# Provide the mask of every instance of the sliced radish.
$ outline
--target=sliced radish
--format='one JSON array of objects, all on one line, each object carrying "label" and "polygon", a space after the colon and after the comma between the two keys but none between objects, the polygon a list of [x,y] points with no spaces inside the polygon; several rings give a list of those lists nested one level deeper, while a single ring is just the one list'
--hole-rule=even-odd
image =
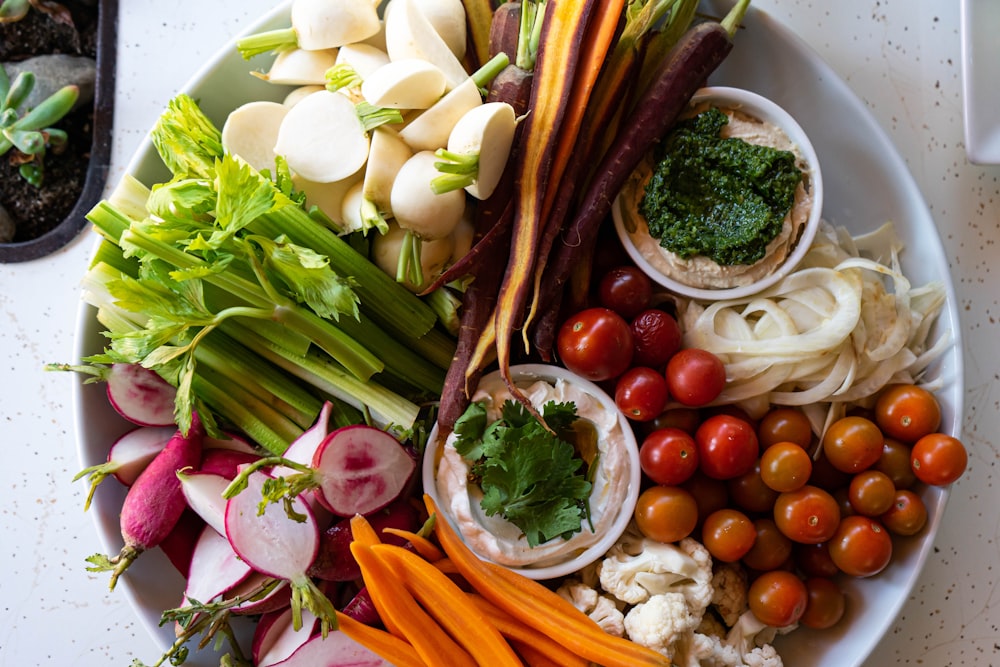
[{"label": "sliced radish", "polygon": [[381,623],[381,618],[372,600],[367,587],[362,587],[342,609],[343,613],[357,621],[365,624],[374,626]]},{"label": "sliced radish", "polygon": [[296,629],[302,626],[301,609],[307,608],[320,618],[324,633],[336,625],[335,611],[325,595],[306,574],[318,552],[320,531],[312,511],[306,502],[298,497],[289,500],[287,504],[295,514],[294,518],[286,512],[286,503],[267,503],[261,512],[259,507],[263,494],[263,485],[269,476],[258,470],[248,475],[246,488],[228,500],[226,507],[225,522],[226,535],[234,549],[249,565],[259,572],[288,581],[292,591],[293,622]]},{"label": "sliced radish", "polygon": [[328,49],[363,40],[376,34],[380,29],[380,20],[374,3],[356,0],[294,0],[291,7],[290,16],[292,26],[296,32],[299,47],[312,50]]},{"label": "sliced radish", "polygon": [[184,593],[185,603],[196,602],[204,604],[214,600],[247,578],[252,572],[251,567],[238,557],[226,538],[210,526],[206,526],[195,545]]},{"label": "sliced radish", "polygon": [[278,85],[325,85],[325,72],[335,64],[338,56],[338,49],[309,50],[300,48],[296,48],[279,52],[267,73],[258,77]]},{"label": "sliced radish", "polygon": [[421,113],[398,132],[400,136],[414,151],[433,151],[447,145],[448,138],[457,121],[471,109],[482,104],[482,99],[479,89],[474,80],[469,78],[448,92],[432,106]]},{"label": "sliced radish", "polygon": [[284,156],[290,168],[308,180],[321,183],[330,183],[347,178],[360,169],[368,159],[369,137],[351,100],[342,94],[321,90],[306,97],[289,109],[278,131],[275,153]]},{"label": "sliced radish", "polygon": [[414,58],[408,58],[392,61],[372,72],[362,80],[361,89],[362,96],[371,104],[382,107],[401,109],[426,109],[436,102],[445,91],[447,81],[443,72],[430,62]]},{"label": "sliced radish", "polygon": [[126,433],[113,443],[109,450],[107,459],[104,463],[89,467],[81,471],[74,477],[74,481],[86,477],[90,484],[84,507],[88,509],[98,485],[110,474],[125,486],[131,486],[142,471],[164,448],[176,432],[176,427],[139,427]]},{"label": "sliced radish", "polygon": [[107,377],[107,394],[113,408],[125,419],[141,426],[169,426],[174,424],[174,412],[176,389],[164,380],[156,373],[137,364],[115,363],[111,367]]},{"label": "sliced radish", "polygon": [[387,7],[385,13],[385,28],[387,51],[392,61],[413,58],[424,60],[432,63],[440,69],[448,79],[449,88],[457,86],[467,78],[468,74],[462,64],[445,41],[437,32],[428,17],[423,13],[415,0],[392,0]]},{"label": "sliced radish", "polygon": [[338,630],[324,637],[318,634],[310,639],[285,660],[273,664],[273,667],[392,667],[391,664],[367,648]]},{"label": "sliced radish", "polygon": [[223,449],[239,451],[254,454],[258,453],[255,447],[248,442],[243,436],[230,432],[224,432],[218,437],[212,437],[206,436],[203,441],[203,445],[205,449]]},{"label": "sliced radish", "polygon": [[290,657],[295,651],[309,640],[315,631],[317,619],[307,611],[303,611],[303,623],[301,629],[294,630],[291,608],[269,614],[262,618],[254,635],[252,653],[256,667],[270,667]]},{"label": "sliced radish", "polygon": [[219,474],[204,472],[186,471],[179,471],[177,475],[181,483],[181,489],[188,506],[193,511],[208,525],[221,535],[225,535],[225,519],[226,501],[222,494],[229,484],[229,480]]},{"label": "sliced radish", "polygon": [[379,68],[390,62],[389,57],[385,50],[369,44],[361,43],[356,43],[343,46],[339,49],[336,64],[347,64],[363,79]]},{"label": "sliced radish", "polygon": [[158,546],[170,562],[182,576],[187,577],[196,543],[206,525],[202,519],[190,509],[185,509],[178,521]]},{"label": "sliced radish", "polygon": [[327,437],[316,452],[312,464],[320,476],[320,500],[334,513],[343,516],[371,513],[386,506],[398,497],[411,477],[416,465],[397,439],[383,430],[365,425],[355,425],[339,428]]},{"label": "sliced radish", "polygon": [[222,476],[228,480],[232,480],[238,473],[240,467],[260,459],[260,455],[254,452],[246,452],[241,450],[212,448],[204,450],[201,463],[198,469],[199,473],[210,473]]},{"label": "sliced radish", "polygon": [[[290,589],[286,581],[280,581],[276,586],[259,599],[247,599],[231,609],[232,613],[236,615],[256,615],[284,610],[290,608],[291,598]],[[258,572],[252,572],[249,576],[237,585],[226,591],[225,598],[231,599],[237,596],[246,597],[274,578]]]},{"label": "sliced radish", "polygon": [[489,102],[468,111],[455,125],[449,137],[447,148],[449,152],[460,155],[478,155],[478,164],[474,182],[464,189],[479,200],[487,199],[494,191],[506,166],[514,138],[517,123],[513,107],[509,104],[502,102]]},{"label": "sliced radish", "polygon": [[274,171],[276,154],[274,148],[282,122],[290,108],[278,102],[262,101],[254,101],[242,105],[231,112],[227,117],[222,129],[222,142],[225,150],[240,157],[258,171],[265,170]]},{"label": "sliced radish", "polygon": [[[344,582],[356,580],[361,577],[361,572],[350,550],[350,544],[353,540],[349,519],[345,518],[326,529],[321,536],[319,553],[308,573],[312,576],[329,581]],[[393,502],[384,508],[365,516],[383,542],[402,546],[407,540],[391,534],[382,534],[383,529],[389,527],[413,531],[420,529],[419,517],[413,506],[405,500],[400,499]]]}]

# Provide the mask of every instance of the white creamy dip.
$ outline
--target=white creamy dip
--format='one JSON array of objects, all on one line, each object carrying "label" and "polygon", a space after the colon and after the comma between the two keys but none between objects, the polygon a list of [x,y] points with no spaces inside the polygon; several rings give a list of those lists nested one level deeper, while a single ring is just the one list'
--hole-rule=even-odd
[{"label": "white creamy dip", "polygon": [[[530,546],[519,528],[499,515],[488,517],[480,506],[482,491],[469,481],[470,464],[454,449],[455,434],[450,435],[441,449],[436,478],[436,488],[440,504],[446,507],[466,543],[480,556],[502,565],[520,568],[547,567],[576,556],[602,538],[611,527],[629,494],[630,464],[622,428],[615,405],[559,378],[553,384],[539,379],[519,388],[539,411],[550,401],[575,403],[578,416],[592,421],[597,430],[599,455],[590,498],[590,522],[584,520],[580,531],[568,539],[556,538],[534,547]],[[496,375],[484,379],[472,400],[485,402],[487,417],[491,422],[501,418],[501,406],[512,397],[504,383]]]},{"label": "white creamy dip", "polygon": [[[652,173],[652,165],[649,157],[633,173],[623,188],[621,194],[621,213],[625,229],[642,256],[656,269],[678,283],[698,288],[723,289],[751,284],[772,273],[781,266],[798,242],[801,232],[809,219],[813,204],[813,197],[809,179],[810,167],[804,160],[798,148],[780,128],[734,109],[719,107],[729,117],[729,121],[721,130],[720,135],[724,138],[735,137],[754,144],[790,151],[796,156],[797,165],[806,175],[796,189],[793,206],[784,221],[782,229],[766,248],[765,256],[753,264],[731,265],[720,265],[708,257],[700,255],[684,259],[660,245],[659,240],[650,235],[645,219],[638,210],[646,184]],[[688,115],[692,116],[707,109],[709,105],[704,103],[693,108]]]}]

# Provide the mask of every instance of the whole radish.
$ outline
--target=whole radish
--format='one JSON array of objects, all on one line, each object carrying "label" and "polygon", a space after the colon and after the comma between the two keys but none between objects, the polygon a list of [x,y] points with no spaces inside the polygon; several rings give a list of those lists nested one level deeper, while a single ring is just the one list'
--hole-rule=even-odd
[{"label": "whole radish", "polygon": [[119,554],[110,558],[101,554],[95,554],[87,559],[92,565],[88,571],[112,571],[109,587],[113,590],[119,577],[142,552],[160,544],[170,533],[187,507],[176,472],[182,469],[196,467],[201,461],[204,429],[196,413],[186,437],[178,430],[164,448],[149,464],[131,486],[124,500],[120,515],[120,526],[124,544]]}]

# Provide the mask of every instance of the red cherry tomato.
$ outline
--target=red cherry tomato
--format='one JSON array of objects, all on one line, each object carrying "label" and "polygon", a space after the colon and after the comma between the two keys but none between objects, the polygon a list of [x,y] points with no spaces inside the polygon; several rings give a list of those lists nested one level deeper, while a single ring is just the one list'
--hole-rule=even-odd
[{"label": "red cherry tomato", "polygon": [[593,381],[601,381],[615,378],[629,368],[632,359],[633,345],[631,331],[627,322],[618,314],[608,308],[596,307],[584,310],[568,318],[560,328],[557,338],[557,347],[560,359],[568,369]]},{"label": "red cherry tomato", "polygon": [[829,492],[811,485],[806,485],[796,491],[783,493],[778,496],[774,508],[774,520],[780,531],[796,542],[815,544],[829,540],[836,531],[841,519],[841,512],[837,501]]},{"label": "red cherry tomato", "polygon": [[761,622],[774,627],[783,627],[798,622],[805,611],[808,601],[808,593],[805,583],[796,574],[783,570],[773,570],[761,574],[751,583],[748,593],[749,608]]},{"label": "red cherry tomato", "polygon": [[659,415],[665,407],[668,399],[668,388],[664,376],[653,369],[639,366],[631,368],[621,375],[616,384],[615,393],[615,401],[617,406],[629,419],[641,422],[650,421]]},{"label": "red cherry tomato", "polygon": [[830,425],[822,439],[823,453],[834,467],[840,471],[853,474],[869,468],[877,462],[881,456],[884,443],[884,436],[874,422],[866,418],[858,416],[846,416]]},{"label": "red cherry tomato", "polygon": [[753,546],[757,538],[757,531],[751,519],[738,510],[726,508],[715,512],[705,518],[702,528],[702,543],[713,557],[717,560],[725,562],[734,562],[739,560],[747,554]]},{"label": "red cherry tomato", "polygon": [[891,508],[879,517],[884,526],[892,533],[897,535],[910,536],[920,532],[926,524],[928,517],[927,508],[921,497],[909,489],[898,489],[895,494]]},{"label": "red cherry tomato", "polygon": [[911,450],[911,464],[913,472],[920,481],[933,486],[943,486],[953,483],[964,473],[968,463],[968,454],[962,442],[951,436],[941,433],[931,433],[916,441]]},{"label": "red cherry tomato", "polygon": [[698,449],[693,437],[684,431],[674,428],[663,428],[651,432],[643,441],[640,447],[640,464],[645,474],[656,483],[663,485],[678,485],[690,479],[698,467]]},{"label": "red cherry tomato", "polygon": [[696,526],[698,518],[698,508],[694,497],[687,491],[679,487],[657,485],[647,489],[640,494],[634,515],[636,526],[645,537],[662,542],[669,543],[678,541],[690,535]]},{"label": "red cherry tomato", "polygon": [[671,357],[667,364],[666,377],[670,393],[679,403],[691,407],[703,406],[715,399],[724,388],[726,377],[724,364],[717,356],[708,351],[697,348],[686,348],[680,350]]},{"label": "red cherry tomato", "polygon": [[834,626],[843,616],[846,604],[846,595],[832,579],[820,577],[810,577],[805,581],[808,594],[808,601],[805,611],[800,620],[802,626],[817,629],[826,629]]},{"label": "red cherry tomato", "polygon": [[732,479],[752,470],[757,460],[759,449],[758,440],[753,426],[741,419],[730,415],[720,414],[706,419],[699,427],[694,437],[698,445],[700,466],[704,474],[717,479]]},{"label": "red cherry tomato", "polygon": [[875,575],[883,570],[891,560],[892,550],[892,542],[891,535],[879,521],[860,515],[852,515],[843,519],[829,542],[829,555],[840,570],[851,576],[864,577]]},{"label": "red cherry tomato", "polygon": [[885,435],[907,443],[912,443],[925,435],[935,432],[940,425],[941,419],[940,404],[931,392],[921,387],[911,384],[892,384],[880,391],[874,410],[876,422]]},{"label": "red cherry tomato", "polygon": [[603,275],[598,285],[598,299],[601,305],[616,312],[624,318],[629,319],[648,307],[652,296],[652,283],[648,276],[635,266],[620,266],[611,269]]},{"label": "red cherry tomato", "polygon": [[635,316],[630,323],[634,344],[634,355],[633,364],[658,368],[663,368],[674,354],[681,348],[682,334],[679,325],[674,317],[665,311],[657,309],[647,309]]}]

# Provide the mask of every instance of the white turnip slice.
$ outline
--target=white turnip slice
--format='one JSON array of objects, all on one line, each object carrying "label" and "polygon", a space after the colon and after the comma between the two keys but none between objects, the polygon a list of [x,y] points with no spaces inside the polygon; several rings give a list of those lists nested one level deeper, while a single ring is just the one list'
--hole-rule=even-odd
[{"label": "white turnip slice", "polygon": [[388,56],[394,61],[412,58],[424,60],[434,64],[443,72],[447,79],[449,88],[457,86],[469,76],[461,62],[434,27],[415,0],[391,0],[385,11],[385,32]]},{"label": "white turnip slice", "polygon": [[174,413],[176,389],[164,380],[156,373],[137,364],[116,363],[111,365],[106,377],[106,389],[111,406],[125,419],[141,426],[169,426],[174,424]]},{"label": "white turnip slice", "polygon": [[362,96],[371,104],[382,107],[401,109],[426,109],[439,99],[445,91],[447,81],[443,72],[433,64],[427,61],[414,58],[392,60],[363,78],[361,89]]},{"label": "white turnip slice", "polygon": [[338,55],[338,49],[311,50],[299,48],[280,51],[266,74],[256,74],[260,78],[276,85],[325,85],[325,72],[335,65]]},{"label": "white turnip slice", "polygon": [[292,107],[307,96],[311,94],[325,89],[325,86],[321,85],[305,85],[297,87],[287,94],[282,101],[282,104],[288,107]]},{"label": "white turnip slice", "polygon": [[112,475],[125,486],[131,486],[142,471],[165,447],[176,431],[176,427],[146,427],[140,426],[126,433],[115,441],[109,449],[107,458],[104,463],[83,469],[75,476],[73,482],[86,476],[90,484],[84,506],[84,510],[88,510],[94,494],[98,486],[108,475]]},{"label": "white turnip slice", "polygon": [[306,574],[318,552],[320,531],[311,509],[305,501],[297,497],[288,499],[287,503],[261,503],[265,481],[272,478],[259,470],[246,476],[246,488],[232,496],[227,502],[225,518],[226,535],[234,549],[249,565],[259,572],[288,581],[291,587],[292,599],[293,626],[297,629],[302,627],[302,608],[308,609],[321,620],[323,635],[336,625],[335,609],[327,597]]},{"label": "white turnip slice", "polygon": [[294,629],[292,623],[292,612],[290,608],[265,615],[256,629],[251,651],[256,667],[269,667],[286,659],[311,638],[316,627],[317,619],[307,610],[302,611],[303,625],[298,631]]},{"label": "white turnip slice", "polygon": [[435,187],[439,183],[448,183],[449,187],[462,187],[473,196],[480,200],[487,199],[494,191],[507,164],[514,138],[517,122],[513,106],[503,102],[488,102],[469,111],[456,123],[449,137],[447,151],[438,151],[437,155],[452,165],[440,171],[448,171],[435,181]]},{"label": "white turnip slice", "polygon": [[189,471],[182,470],[177,472],[177,476],[181,483],[181,489],[188,506],[194,512],[209,526],[221,535],[225,535],[225,520],[226,500],[222,494],[228,486],[230,481],[221,475],[209,472]]},{"label": "white turnip slice", "polygon": [[387,225],[377,210],[373,212],[368,212],[369,218],[373,220],[373,224],[369,225],[365,223],[362,216],[365,211],[366,205],[364,197],[364,183],[362,179],[355,183],[345,192],[341,205],[340,216],[342,220],[343,227],[346,232],[354,232],[361,231],[366,235],[368,229],[375,228],[382,232],[380,228]]},{"label": "white turnip slice", "polygon": [[316,452],[312,464],[319,476],[319,497],[324,505],[334,513],[343,516],[371,513],[386,506],[397,498],[410,480],[416,465],[399,441],[386,431],[366,425],[352,425],[337,429],[327,437]]},{"label": "white turnip slice", "polygon": [[293,183],[296,189],[304,193],[306,197],[306,208],[315,207],[324,214],[338,227],[337,232],[342,233],[353,231],[344,228],[344,220],[341,212],[344,196],[353,185],[362,180],[365,170],[361,169],[341,180],[328,183],[318,183],[304,178],[299,174],[293,174]]},{"label": "white turnip slice", "polygon": [[433,151],[447,145],[448,138],[454,126],[463,115],[473,108],[482,104],[482,98],[477,84],[471,79],[467,79],[452,89],[434,104],[408,123],[398,134],[414,151]]},{"label": "white turnip slice", "polygon": [[291,7],[290,16],[292,26],[296,33],[299,48],[313,50],[328,49],[363,40],[376,34],[380,29],[380,21],[375,4],[364,0],[294,0]]},{"label": "white turnip slice", "polygon": [[276,153],[274,149],[280,127],[290,108],[278,102],[262,101],[254,101],[242,105],[231,112],[227,117],[222,129],[222,142],[225,150],[241,158],[256,170],[274,170]]},{"label": "white turnip slice", "polygon": [[391,667],[391,664],[364,646],[349,637],[342,632],[336,631],[324,636],[317,634],[310,639],[285,660],[275,663],[271,667]]},{"label": "white turnip slice", "polygon": [[466,15],[462,0],[415,0],[415,5],[459,61],[464,57],[467,46],[467,28]]},{"label": "white turnip slice", "polygon": [[352,175],[364,165],[368,157],[369,137],[353,102],[344,95],[322,89],[308,96],[289,108],[279,129],[274,150],[278,155],[284,156],[290,168],[308,180],[321,183],[329,183],[342,180]]},{"label": "white turnip slice", "polygon": [[191,603],[205,604],[215,600],[248,577],[252,571],[251,567],[238,557],[226,538],[210,526],[206,526],[195,545],[184,591],[184,605]]},{"label": "white turnip slice", "polygon": [[338,50],[336,65],[348,65],[363,79],[379,68],[390,62],[389,57],[385,50],[369,44],[361,43],[346,44]]},{"label": "white turnip slice", "polygon": [[164,448],[146,467],[131,486],[124,500],[120,513],[120,526],[124,544],[119,554],[110,558],[98,553],[86,559],[92,564],[88,571],[112,571],[110,589],[114,589],[118,578],[141,553],[150,548],[157,546],[174,528],[187,506],[177,474],[180,469],[196,467],[201,460],[204,431],[200,420],[195,413],[187,436],[177,431]]},{"label": "white turnip slice", "polygon": [[392,185],[403,164],[412,156],[413,152],[394,129],[386,127],[379,127],[372,131],[369,157],[365,172],[362,196],[386,217],[392,217],[391,198]]}]

